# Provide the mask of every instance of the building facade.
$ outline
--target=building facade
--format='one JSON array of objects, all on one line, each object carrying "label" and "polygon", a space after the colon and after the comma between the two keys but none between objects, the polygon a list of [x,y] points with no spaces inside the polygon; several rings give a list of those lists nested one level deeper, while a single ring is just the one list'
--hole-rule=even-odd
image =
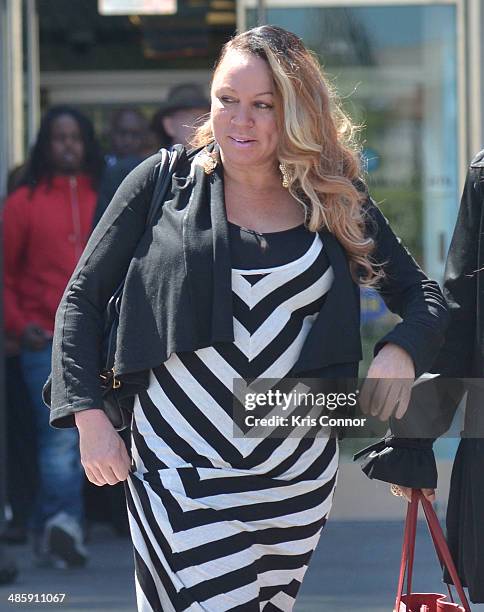
[{"label": "building facade", "polygon": [[[343,96],[345,109],[363,127],[362,136],[369,183],[373,194],[413,253],[430,275],[440,279],[468,158],[483,146],[481,61],[483,53],[481,35],[484,19],[483,0],[446,0],[438,3],[426,0],[347,0],[178,0],[176,14],[146,15],[141,12],[145,1],[122,2],[95,0],[0,0],[1,56],[1,99],[0,194],[5,192],[5,172],[22,161],[37,128],[41,110],[54,103],[71,103],[90,113],[97,126],[104,126],[112,108],[135,103],[152,112],[174,84],[193,80],[208,87],[211,66],[222,44],[235,32],[265,22],[280,25],[297,33],[317,54],[334,85]],[[124,4],[138,5],[141,14],[106,14],[103,10]]]}]

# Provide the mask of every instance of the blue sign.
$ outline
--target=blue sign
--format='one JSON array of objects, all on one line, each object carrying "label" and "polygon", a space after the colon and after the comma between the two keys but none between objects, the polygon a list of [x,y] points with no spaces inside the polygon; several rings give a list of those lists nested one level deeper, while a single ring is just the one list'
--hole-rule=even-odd
[{"label": "blue sign", "polygon": [[369,288],[364,287],[360,289],[361,319],[361,323],[374,322],[388,315],[389,311],[384,302],[377,291]]},{"label": "blue sign", "polygon": [[369,147],[363,149],[362,154],[362,162],[368,173],[374,172],[379,169],[380,163],[380,158],[376,150]]}]

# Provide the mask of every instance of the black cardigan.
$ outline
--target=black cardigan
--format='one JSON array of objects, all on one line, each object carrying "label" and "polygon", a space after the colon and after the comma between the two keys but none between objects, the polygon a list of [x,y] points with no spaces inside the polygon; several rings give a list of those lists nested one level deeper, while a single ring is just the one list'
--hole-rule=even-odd
[{"label": "black cardigan", "polygon": [[[172,186],[154,226],[146,231],[145,219],[152,195],[158,154],[146,160],[125,179],[93,233],[66,289],[56,315],[52,362],[51,424],[56,427],[74,426],[73,412],[102,406],[99,378],[103,314],[107,301],[125,275],[126,281],[120,315],[115,370],[127,394],[134,394],[147,387],[149,370],[165,361],[172,352],[191,351],[219,342],[233,342],[230,256],[221,163],[210,177],[193,160],[196,152],[183,150],[172,181]],[[428,279],[392,231],[383,215],[367,196],[368,226],[376,241],[375,262],[385,263],[386,278],[379,290],[389,308],[404,319],[375,346],[375,353],[387,342],[398,344],[410,354],[414,362],[417,376],[429,368],[442,341],[447,319],[444,301],[437,283]],[[346,376],[356,377],[361,356],[359,289],[352,279],[344,251],[330,231],[322,230],[320,234],[335,275],[331,290],[306,340],[292,374],[301,376],[318,371],[318,375],[330,377]]]}]

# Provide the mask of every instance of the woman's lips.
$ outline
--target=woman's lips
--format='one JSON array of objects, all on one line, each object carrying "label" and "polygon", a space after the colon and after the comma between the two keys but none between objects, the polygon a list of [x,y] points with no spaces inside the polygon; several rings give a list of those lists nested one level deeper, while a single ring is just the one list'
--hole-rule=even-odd
[{"label": "woman's lips", "polygon": [[252,145],[257,141],[253,139],[247,139],[229,136],[230,140],[231,139],[235,146],[242,148],[246,148],[251,146]]}]

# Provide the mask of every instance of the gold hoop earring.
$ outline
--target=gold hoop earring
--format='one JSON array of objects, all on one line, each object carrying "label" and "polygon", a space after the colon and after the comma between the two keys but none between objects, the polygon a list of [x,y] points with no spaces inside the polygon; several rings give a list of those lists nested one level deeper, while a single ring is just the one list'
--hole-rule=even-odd
[{"label": "gold hoop earring", "polygon": [[203,168],[206,175],[212,174],[217,166],[218,162],[218,157],[216,152],[210,152],[205,150],[200,154],[199,163]]},{"label": "gold hoop earring", "polygon": [[282,185],[284,188],[288,188],[290,184],[290,177],[286,164],[282,161],[279,165],[279,169],[281,173],[282,177]]}]

